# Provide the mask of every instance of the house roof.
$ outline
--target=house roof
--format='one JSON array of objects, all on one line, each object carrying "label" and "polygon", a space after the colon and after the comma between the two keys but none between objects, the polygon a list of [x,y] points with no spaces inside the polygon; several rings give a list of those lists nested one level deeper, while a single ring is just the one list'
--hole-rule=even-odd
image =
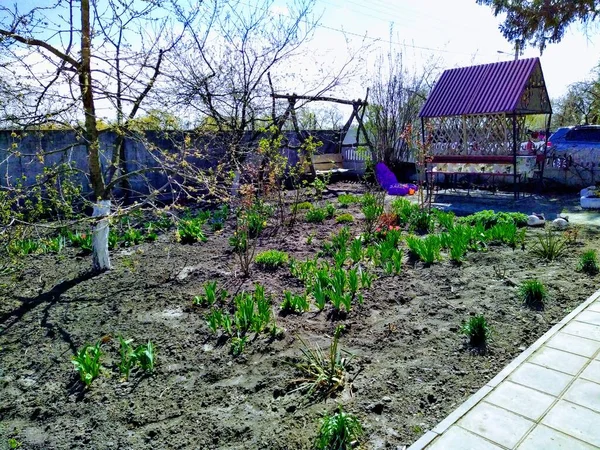
[{"label": "house roof", "polygon": [[551,113],[551,108],[538,57],[445,70],[442,74],[429,96],[420,113],[421,118],[458,116],[463,115],[515,113],[520,114],[542,114]]}]

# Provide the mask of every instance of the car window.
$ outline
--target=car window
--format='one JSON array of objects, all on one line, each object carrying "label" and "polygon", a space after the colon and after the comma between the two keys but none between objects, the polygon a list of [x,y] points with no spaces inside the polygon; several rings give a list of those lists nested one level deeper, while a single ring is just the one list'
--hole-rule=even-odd
[{"label": "car window", "polygon": [[568,132],[564,138],[568,141],[572,141],[595,142],[600,142],[600,128],[584,128],[582,129],[574,129]]}]

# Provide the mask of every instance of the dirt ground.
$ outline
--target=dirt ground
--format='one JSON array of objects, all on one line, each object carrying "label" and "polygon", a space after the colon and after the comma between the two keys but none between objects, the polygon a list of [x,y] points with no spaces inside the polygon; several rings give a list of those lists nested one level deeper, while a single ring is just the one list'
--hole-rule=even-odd
[{"label": "dirt ground", "polygon": [[[248,344],[242,356],[232,357],[227,343],[220,342],[209,330],[204,317],[207,309],[192,305],[192,298],[202,292],[203,281],[217,280],[231,291],[251,288],[260,281],[274,297],[274,311],[278,311],[284,289],[300,290],[301,285],[285,268],[269,274],[255,268],[250,279],[241,280],[226,241],[232,231],[229,223],[222,233],[211,234],[205,244],[180,245],[171,233],[160,235],[158,241],[112,252],[114,270],[94,276],[88,272],[90,258],[69,247],[63,254],[26,257],[17,271],[0,277],[0,449],[7,448],[9,437],[17,440],[26,449],[312,449],[321,413],[334,411],[338,402],[360,418],[366,432],[360,448],[369,449],[401,448],[412,443],[487,382],[524,349],[595,291],[598,279],[574,271],[582,249],[598,248],[599,227],[581,226],[578,242],[571,246],[567,257],[552,263],[542,263],[530,251],[533,236],[542,230],[528,229],[526,250],[496,246],[485,252],[470,253],[462,267],[447,260],[427,268],[406,258],[401,275],[379,278],[365,296],[364,304],[353,309],[344,320],[331,321],[325,311],[283,316],[275,314],[277,325],[286,331],[280,340],[261,336]],[[327,348],[338,323],[346,326],[339,345],[356,356],[351,365],[349,388],[335,398],[315,404],[304,404],[299,393],[289,393],[290,382],[298,377],[295,369],[284,361],[300,356],[300,338]],[[300,261],[315,254],[338,225],[330,219],[323,225],[300,224],[292,231],[262,238],[259,250],[273,248],[287,251]],[[120,381],[117,370],[118,334],[142,343],[150,339],[157,347],[156,371],[150,376],[134,375],[129,382]],[[87,391],[82,390],[70,359],[79,347],[104,338],[104,372]],[[486,354],[473,352],[459,331],[461,323],[473,314],[484,314],[493,327],[493,339]],[[548,287],[550,298],[544,311],[530,311],[518,301],[516,283],[529,278],[538,278]],[[358,185],[338,184],[331,189],[343,192],[358,189]],[[351,226],[358,235],[360,223]],[[359,216],[357,206],[349,210]],[[309,234],[316,233],[309,245]]]}]

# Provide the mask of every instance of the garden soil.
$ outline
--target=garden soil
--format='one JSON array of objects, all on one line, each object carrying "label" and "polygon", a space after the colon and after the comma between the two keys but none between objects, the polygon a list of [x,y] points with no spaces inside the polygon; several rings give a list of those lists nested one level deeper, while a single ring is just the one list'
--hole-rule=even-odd
[{"label": "garden soil", "polygon": [[[178,245],[172,233],[162,234],[156,242],[112,252],[113,270],[96,276],[87,271],[92,261],[69,247],[63,254],[25,257],[14,272],[0,276],[0,449],[13,437],[26,450],[80,449],[313,449],[321,415],[335,411],[338,404],[359,418],[366,433],[360,444],[363,449],[398,449],[415,441],[497,374],[508,363],[597,289],[598,279],[574,271],[582,249],[598,248],[598,227],[582,226],[566,257],[551,263],[542,262],[531,253],[531,244],[540,230],[528,229],[525,250],[497,246],[480,253],[471,253],[460,267],[447,260],[427,268],[407,258],[400,276],[378,278],[360,306],[354,307],[347,317],[334,319],[325,311],[283,316],[277,314],[284,289],[301,292],[301,284],[285,268],[269,274],[254,268],[250,279],[242,279],[227,243],[232,231],[230,223],[222,233],[211,234],[206,244]],[[207,309],[191,304],[206,280],[216,280],[231,292],[253,289],[253,283],[262,283],[273,296],[276,321],[284,335],[274,339],[264,334],[249,342],[242,356],[231,356],[229,343],[210,332],[204,318]],[[302,340],[327,350],[337,325],[345,325],[339,347],[353,355],[345,389],[326,401],[309,402],[300,392],[291,392],[299,375],[291,362],[299,359]],[[300,260],[312,257],[339,226],[332,219],[321,225],[299,223],[292,231],[267,229],[258,249],[277,248]],[[158,348],[155,372],[146,376],[136,371],[127,382],[121,380],[116,365],[119,358],[119,335],[140,344],[151,340]],[[104,370],[88,389],[83,389],[70,359],[82,345],[102,340]],[[486,352],[470,348],[459,331],[463,321],[482,313],[493,327],[492,340]],[[517,286],[522,280],[536,278],[547,285],[550,297],[544,310],[528,310],[517,298]],[[358,189],[360,185],[337,185],[339,191]],[[351,226],[354,234],[361,232],[359,223]],[[358,207],[349,209],[359,218]]]}]

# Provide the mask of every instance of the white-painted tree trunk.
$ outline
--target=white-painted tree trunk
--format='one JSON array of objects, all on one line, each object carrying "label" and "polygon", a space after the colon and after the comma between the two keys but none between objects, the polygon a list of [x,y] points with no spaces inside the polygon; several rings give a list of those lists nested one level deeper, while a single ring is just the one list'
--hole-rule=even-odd
[{"label": "white-painted tree trunk", "polygon": [[93,270],[100,271],[110,270],[111,268],[108,245],[109,229],[109,221],[106,217],[110,212],[111,203],[110,200],[103,200],[94,205],[92,217],[101,217],[94,228],[92,236],[93,258]]},{"label": "white-painted tree trunk", "polygon": [[233,199],[237,198],[237,197],[239,190],[240,184],[241,174],[239,170],[236,170],[234,174],[234,178],[232,184],[230,194],[231,198]]}]

